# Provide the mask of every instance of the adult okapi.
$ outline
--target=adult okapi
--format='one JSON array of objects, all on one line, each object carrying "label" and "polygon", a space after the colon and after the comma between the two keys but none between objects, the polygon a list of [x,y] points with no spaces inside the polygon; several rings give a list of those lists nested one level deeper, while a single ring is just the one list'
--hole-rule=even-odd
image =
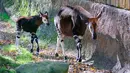
[{"label": "adult okapi", "polygon": [[39,26],[44,23],[47,25],[49,25],[48,12],[45,12],[44,14],[40,12],[40,14],[38,15],[27,17],[21,17],[17,20],[16,24],[17,22],[16,27],[16,49],[17,47],[18,51],[21,51],[18,49],[19,43],[19,42],[21,31],[25,31],[30,33],[31,35],[31,52],[33,52],[33,45],[34,39],[37,44],[37,51],[36,55],[40,54],[39,53],[39,49],[38,38],[36,34],[36,32]]},{"label": "adult okapi", "polygon": [[69,6],[65,6],[61,8],[57,14],[54,19],[54,24],[55,24],[58,35],[57,40],[57,44],[55,52],[55,55],[58,56],[57,50],[61,44],[63,55],[66,58],[64,51],[64,42],[63,42],[65,37],[73,37],[75,40],[78,52],[77,61],[80,62],[82,61],[81,56],[81,50],[82,46],[81,41],[85,32],[87,24],[89,27],[89,29],[92,35],[92,38],[95,40],[97,37],[96,30],[98,18],[101,16],[101,12],[97,17],[94,17],[87,11],[82,7],[80,6],[73,6],[75,7]]}]

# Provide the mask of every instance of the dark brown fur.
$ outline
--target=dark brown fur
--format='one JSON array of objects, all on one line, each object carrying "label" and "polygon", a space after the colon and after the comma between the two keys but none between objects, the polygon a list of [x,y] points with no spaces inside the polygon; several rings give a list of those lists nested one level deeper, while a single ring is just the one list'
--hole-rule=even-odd
[{"label": "dark brown fur", "polygon": [[[82,46],[81,42],[82,38],[85,33],[85,31],[88,23],[90,27],[91,25],[90,31],[93,30],[92,33],[92,38],[95,39],[97,38],[96,31],[97,23],[98,19],[100,16],[100,15],[97,17],[93,18],[92,15],[83,8],[80,6],[73,7],[69,6],[64,6],[66,7],[61,8],[55,18],[54,21],[57,31],[59,37],[57,38],[58,40],[57,47],[59,44],[59,39],[60,37],[60,41],[62,48],[64,48],[63,43],[64,37],[72,37],[74,38],[77,45],[76,45],[78,52],[77,61],[81,62],[82,58],[81,60],[81,50]],[[55,49],[57,50],[57,48]],[[57,55],[57,51],[56,52]]]}]

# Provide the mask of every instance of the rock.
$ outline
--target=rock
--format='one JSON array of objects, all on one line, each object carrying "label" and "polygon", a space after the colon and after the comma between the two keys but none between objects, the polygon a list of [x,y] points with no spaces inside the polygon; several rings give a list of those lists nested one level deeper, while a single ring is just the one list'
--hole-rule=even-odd
[{"label": "rock", "polygon": [[19,73],[68,73],[69,64],[62,62],[55,62],[49,61],[45,61],[43,62],[35,63],[25,64],[20,66],[16,68],[16,72]]},{"label": "rock", "polygon": [[[98,20],[97,29],[98,37],[96,41],[92,40],[91,37],[91,36],[88,30],[86,30],[86,34],[84,35],[83,44],[83,48],[86,53],[87,51],[87,55],[92,56],[92,58],[95,60],[97,60],[97,64],[98,62],[100,66],[101,65],[104,64],[106,66],[111,67],[107,69],[111,69],[114,65],[117,66],[119,66],[116,72],[114,73],[122,73],[128,70],[130,66],[130,34],[130,28],[129,30],[130,24],[130,11],[113,7],[106,5],[98,3],[85,2],[87,3],[85,4],[89,6],[87,8],[84,6],[83,7],[88,11],[95,17],[102,11],[101,16]],[[121,63],[116,63],[117,60],[118,62],[117,55],[119,58],[119,62]],[[120,64],[122,66],[117,65],[114,64]],[[105,8],[102,10],[103,6]],[[105,63],[100,63],[101,61]],[[92,55],[94,53],[93,57]],[[82,4],[84,5],[84,3]]]}]

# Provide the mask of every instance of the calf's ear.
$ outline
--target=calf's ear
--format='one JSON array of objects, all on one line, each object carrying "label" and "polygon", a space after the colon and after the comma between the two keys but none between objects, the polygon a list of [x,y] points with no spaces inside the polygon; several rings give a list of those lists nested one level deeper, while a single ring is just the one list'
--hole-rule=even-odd
[{"label": "calf's ear", "polygon": [[43,15],[43,13],[41,11],[39,15],[40,15],[41,18]]},{"label": "calf's ear", "polygon": [[44,14],[47,15],[48,15],[48,12],[46,10]]}]

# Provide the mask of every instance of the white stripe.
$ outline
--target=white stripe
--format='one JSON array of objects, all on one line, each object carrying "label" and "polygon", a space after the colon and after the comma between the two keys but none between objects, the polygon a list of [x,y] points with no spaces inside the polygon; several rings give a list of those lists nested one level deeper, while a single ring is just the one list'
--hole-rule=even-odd
[{"label": "white stripe", "polygon": [[83,39],[83,36],[78,36],[79,39]]}]

